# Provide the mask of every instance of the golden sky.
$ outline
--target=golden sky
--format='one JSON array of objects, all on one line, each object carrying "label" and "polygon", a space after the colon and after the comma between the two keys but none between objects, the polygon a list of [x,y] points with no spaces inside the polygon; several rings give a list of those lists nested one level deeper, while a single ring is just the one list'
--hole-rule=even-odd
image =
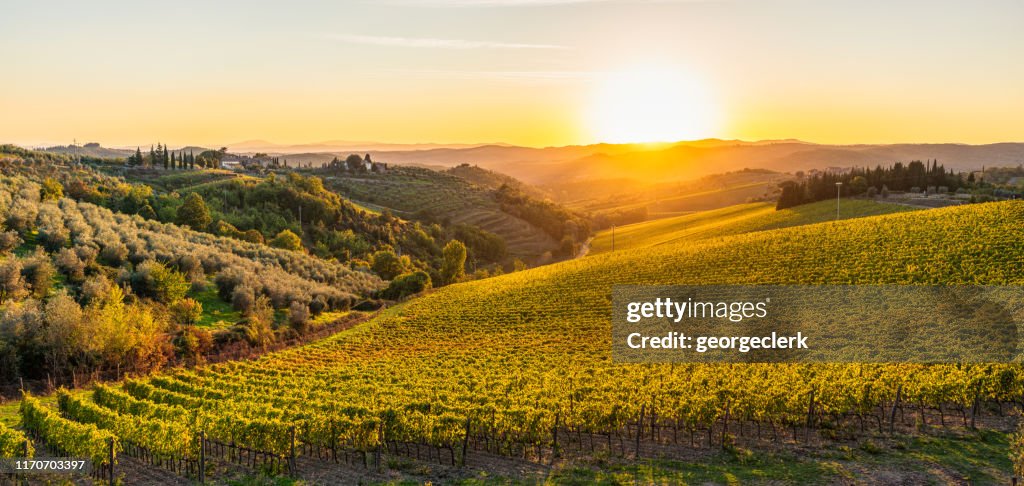
[{"label": "golden sky", "polygon": [[109,146],[147,145],[152,143],[222,145],[254,138],[285,144],[337,140],[412,143],[502,142],[536,146],[613,142],[717,138],[763,139],[794,138],[823,143],[961,142],[1024,141],[1024,19],[1024,1],[952,2],[674,0],[348,0],[340,2],[174,2],[170,5],[141,2],[24,2],[5,6],[0,21],[0,45],[5,67],[0,83],[0,141],[31,145],[97,141]]}]

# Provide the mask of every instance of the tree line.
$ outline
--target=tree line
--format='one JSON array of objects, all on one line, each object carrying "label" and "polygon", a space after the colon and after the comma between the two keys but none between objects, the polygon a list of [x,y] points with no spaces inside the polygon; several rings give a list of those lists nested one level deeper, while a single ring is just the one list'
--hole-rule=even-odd
[{"label": "tree line", "polygon": [[887,197],[890,191],[913,192],[954,192],[961,188],[975,184],[973,173],[966,176],[947,169],[935,160],[929,161],[913,161],[905,165],[899,162],[887,167],[877,166],[873,168],[854,168],[845,173],[829,172],[819,172],[809,175],[798,172],[796,181],[786,181],[780,185],[782,190],[776,209],[782,209],[836,197],[837,193],[837,184],[841,184],[839,190],[842,195],[853,196],[865,194],[872,196],[879,195]]},{"label": "tree line", "polygon": [[151,146],[148,154],[144,154],[138,146],[136,152],[125,159],[125,165],[132,167],[162,167],[167,170],[182,170],[186,169],[193,170],[197,168],[216,168],[220,166],[221,161],[227,150],[224,146],[218,150],[205,150],[197,156],[192,149],[187,154],[184,150],[172,151],[165,145],[158,143],[155,147]]}]

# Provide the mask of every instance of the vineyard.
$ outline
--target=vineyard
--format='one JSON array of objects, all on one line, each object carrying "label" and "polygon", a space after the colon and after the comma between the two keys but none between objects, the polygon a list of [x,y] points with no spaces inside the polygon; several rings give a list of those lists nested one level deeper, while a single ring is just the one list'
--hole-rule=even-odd
[{"label": "vineyard", "polygon": [[[1024,397],[1024,378],[1018,365],[805,364],[623,365],[610,361],[610,289],[613,284],[989,284],[1016,285],[1024,282],[1024,203],[1006,202],[869,217],[618,251],[445,288],[390,309],[369,323],[313,344],[268,355],[256,361],[218,364],[95,388],[88,399],[61,393],[58,408],[47,410],[30,397],[21,402],[25,428],[55,447],[98,458],[109,452],[114,435],[118,450],[161,457],[161,464],[196,461],[200,455],[301,476],[300,458],[372,469],[381,468],[382,455],[401,456],[445,467],[458,467],[483,455],[547,465],[601,453],[620,458],[677,457],[687,450],[731,449],[740,443],[755,449],[911,433],[930,427],[973,430],[1010,411]],[[12,442],[11,433],[0,428],[0,453]],[[1009,478],[1009,471],[999,465],[995,477]]]},{"label": "vineyard", "polygon": [[[824,201],[783,210],[775,211],[775,203],[748,203],[697,213],[621,226],[615,229],[615,250],[622,250],[704,239],[832,221],[836,218],[836,201]],[[847,219],[916,210],[908,206],[861,200],[846,200],[840,206],[840,219]],[[611,251],[612,231],[606,230],[597,234],[591,244],[591,254]]]}]

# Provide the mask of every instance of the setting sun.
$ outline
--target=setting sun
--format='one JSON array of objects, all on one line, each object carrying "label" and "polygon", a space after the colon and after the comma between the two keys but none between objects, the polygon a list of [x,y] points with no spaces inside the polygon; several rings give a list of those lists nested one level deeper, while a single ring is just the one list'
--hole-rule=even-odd
[{"label": "setting sun", "polygon": [[599,140],[615,143],[638,142],[659,142],[701,138],[713,136],[717,128],[715,106],[708,91],[698,78],[678,70],[656,67],[636,67],[609,73],[598,80],[593,91],[588,119],[593,136]]}]

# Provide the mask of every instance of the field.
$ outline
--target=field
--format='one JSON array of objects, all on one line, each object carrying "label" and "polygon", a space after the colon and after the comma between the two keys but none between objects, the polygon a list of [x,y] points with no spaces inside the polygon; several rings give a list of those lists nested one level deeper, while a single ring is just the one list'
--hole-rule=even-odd
[{"label": "field", "polygon": [[643,210],[649,220],[677,216],[696,211],[706,211],[750,202],[773,199],[779,183],[793,176],[765,170],[743,170],[679,182],[643,183],[632,179],[556,183],[544,187],[550,190],[554,197],[570,207],[591,212],[596,215],[612,215],[618,213],[628,213]]},{"label": "field", "polygon": [[387,209],[399,217],[410,219],[416,216],[431,220],[470,224],[504,238],[510,255],[526,259],[533,259],[557,247],[557,242],[542,230],[524,220],[503,212],[490,193],[490,189],[476,185],[461,177],[447,173],[412,167],[396,167],[383,174],[321,174],[326,186],[359,204],[379,210]]},{"label": "field", "polygon": [[[823,201],[779,211],[775,211],[775,203],[749,203],[713,210],[622,226],[615,228],[615,250],[624,250],[680,242],[691,242],[704,239],[836,220],[836,201]],[[863,200],[844,200],[840,206],[839,218],[843,219],[872,216],[916,209],[903,205],[881,203]],[[591,242],[590,255],[611,251],[612,230],[605,230],[598,233]]]},{"label": "field", "polygon": [[[1024,387],[1017,365],[622,365],[611,362],[608,340],[611,284],[1021,284],[1024,280],[1024,202],[1005,202],[860,218],[618,251],[448,287],[387,310],[369,323],[316,343],[268,355],[256,361],[221,364],[108,386],[63,408],[72,419],[118,430],[121,441],[195,460],[194,434],[203,431],[208,439],[268,454],[248,456],[256,469],[287,471],[315,482],[330,482],[330,474],[358,474],[361,481],[540,481],[543,476],[554,482],[777,482],[813,484],[850,481],[909,483],[970,481],[983,484],[1008,482],[1011,472],[1006,450],[1013,419],[1005,416],[1006,404],[1018,401]],[[161,432],[142,436],[124,423]],[[332,456],[350,465],[335,467]]]}]

